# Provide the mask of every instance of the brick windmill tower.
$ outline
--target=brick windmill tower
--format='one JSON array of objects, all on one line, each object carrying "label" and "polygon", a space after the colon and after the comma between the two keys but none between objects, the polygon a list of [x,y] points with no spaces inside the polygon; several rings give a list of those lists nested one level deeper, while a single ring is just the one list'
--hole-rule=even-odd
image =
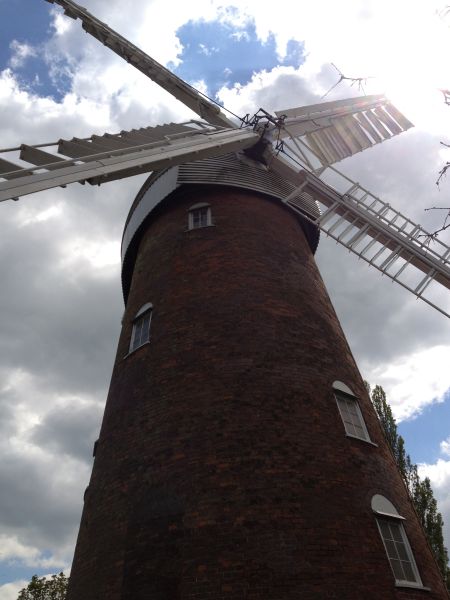
[{"label": "brick windmill tower", "polygon": [[58,142],[58,157],[36,146],[21,145],[21,159],[33,165],[26,170],[2,158],[0,200],[78,181],[96,184],[153,170],[133,203],[125,226],[122,247],[122,281],[126,310],[90,484],[85,493],[85,503],[70,581],[68,600],[247,600],[448,598],[442,579],[376,417],[314,260],[320,229],[422,299],[433,284],[450,288],[449,249],[442,244],[427,248],[421,228],[333,168],[333,163],[406,130],[411,125],[384,97],[372,96],[282,111],[274,117],[262,110],[238,128],[213,104],[72,1],[56,0],[70,17],[82,19],[83,28],[156,81],[200,115],[203,120]]}]

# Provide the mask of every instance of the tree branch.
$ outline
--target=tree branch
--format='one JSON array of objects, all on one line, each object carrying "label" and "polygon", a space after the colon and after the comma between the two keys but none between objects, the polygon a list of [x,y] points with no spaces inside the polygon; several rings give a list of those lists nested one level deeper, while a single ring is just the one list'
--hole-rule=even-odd
[{"label": "tree branch", "polygon": [[339,75],[339,79],[321,98],[321,99],[325,98],[328,94],[344,80],[352,82],[349,84],[352,86],[356,84],[359,90],[364,94],[366,94],[364,87],[368,79],[373,77],[347,77],[338,69],[334,63],[330,64],[335,68]]},{"label": "tree branch", "polygon": [[[435,210],[446,210],[447,212],[442,226],[430,234],[424,235],[418,237],[426,237],[428,245],[432,241],[436,239],[441,232],[444,231],[450,227],[450,207],[431,207],[423,209],[426,211]],[[450,165],[448,162],[445,168],[446,170]]]}]

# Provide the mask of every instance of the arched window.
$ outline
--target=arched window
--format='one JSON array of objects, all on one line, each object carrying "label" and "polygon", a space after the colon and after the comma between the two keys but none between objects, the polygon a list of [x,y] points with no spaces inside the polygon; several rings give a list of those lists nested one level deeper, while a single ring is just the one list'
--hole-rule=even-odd
[{"label": "arched window", "polygon": [[133,326],[129,350],[130,353],[150,340],[150,325],[153,307],[152,303],[146,303],[137,312],[133,321]]},{"label": "arched window", "polygon": [[404,529],[403,522],[405,520],[390,501],[382,495],[377,494],[372,497],[371,506],[376,518],[377,524],[395,580],[397,585],[403,586],[423,587],[422,583],[409,542]]},{"label": "arched window", "polygon": [[188,228],[189,230],[198,228],[207,227],[212,225],[211,210],[209,203],[198,203],[188,208]]},{"label": "arched window", "polygon": [[345,429],[347,435],[370,442],[370,438],[357,400],[352,391],[347,385],[339,381],[335,381],[333,384],[333,389],[337,404]]}]

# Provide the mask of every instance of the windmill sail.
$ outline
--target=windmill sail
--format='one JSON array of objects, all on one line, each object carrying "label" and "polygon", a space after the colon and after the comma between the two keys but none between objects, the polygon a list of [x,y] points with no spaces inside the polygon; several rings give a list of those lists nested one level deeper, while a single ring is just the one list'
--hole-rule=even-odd
[{"label": "windmill sail", "polygon": [[[271,168],[296,186],[295,191],[283,199],[286,204],[300,213],[327,235],[388,277],[445,315],[450,318],[450,247],[430,234],[421,227],[363,187],[332,167],[332,186],[313,173],[303,170],[296,172],[279,157],[274,157]],[[320,215],[305,212],[304,207],[313,201],[317,202],[321,210]]]},{"label": "windmill sail", "polygon": [[[266,162],[267,168],[283,178],[293,187],[282,200],[293,210],[300,213],[333,239],[395,281],[448,316],[450,311],[444,304],[450,288],[450,248],[366,190],[337,171],[332,164],[382,142],[408,129],[413,125],[383,96],[367,96],[278,111],[278,122],[271,117],[262,129],[239,129],[211,102],[190,86],[77,4],[71,0],[46,0],[61,6],[69,17],[81,20],[85,30],[145,74],[207,121],[193,121],[183,124],[173,124],[81,139],[61,140],[57,143],[27,146],[0,151],[0,201],[74,182],[97,184],[179,164],[252,148],[253,156]],[[303,168],[297,172],[292,161],[285,161],[274,153],[270,140],[277,137],[284,141],[284,147]],[[438,291],[438,302],[428,295],[435,284],[445,289],[445,298]],[[332,180],[328,183],[317,176],[325,171],[332,173]],[[314,210],[304,210],[316,202],[322,209],[321,216]],[[418,275],[419,281],[411,282]]]},{"label": "windmill sail", "polygon": [[292,142],[303,147],[311,165],[318,161],[316,167],[323,168],[371,147],[405,131],[414,125],[382,95],[374,95],[323,103],[276,112],[277,116],[285,118],[280,135],[282,139],[291,138]]},{"label": "windmill sail", "polygon": [[[54,144],[46,144],[35,146],[23,145],[17,148],[9,149],[0,152],[8,156],[19,154],[20,160],[33,166],[23,166],[6,159],[0,159],[0,201],[17,198],[24,195],[76,182],[98,184],[190,161],[244,149],[255,144],[261,136],[251,130],[218,128],[198,121],[192,121],[184,124],[172,124],[129,131],[123,131],[117,135],[106,134],[85,139],[60,140]],[[42,147],[54,147],[57,154],[42,150]]]},{"label": "windmill sail", "polygon": [[191,86],[152,58],[100,20],[95,17],[85,9],[71,0],[47,0],[48,2],[57,4],[64,8],[65,14],[74,19],[80,19],[84,30],[151,79],[197,114],[212,124],[225,127],[231,127],[235,126],[221,111],[217,105],[211,102]]}]

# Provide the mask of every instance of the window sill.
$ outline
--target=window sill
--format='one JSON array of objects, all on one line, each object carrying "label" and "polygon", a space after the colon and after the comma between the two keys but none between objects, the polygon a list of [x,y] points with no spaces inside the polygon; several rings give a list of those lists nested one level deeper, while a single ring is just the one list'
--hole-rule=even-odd
[{"label": "window sill", "polygon": [[135,353],[142,348],[150,344],[150,340],[148,340],[133,350],[128,352],[126,355],[124,355],[122,360],[124,360],[130,356],[131,355]]},{"label": "window sill", "polygon": [[411,583],[409,582],[396,582],[394,587],[401,588],[408,588],[420,590],[428,592],[432,592],[431,588],[423,586],[423,585]]},{"label": "window sill", "polygon": [[199,227],[187,228],[183,231],[188,232],[209,228],[217,226],[213,223]]},{"label": "window sill", "polygon": [[378,447],[378,444],[375,443],[370,440],[369,440],[355,436],[351,434],[346,433],[346,437],[353,439],[358,440],[367,444],[371,445],[375,447]]}]

